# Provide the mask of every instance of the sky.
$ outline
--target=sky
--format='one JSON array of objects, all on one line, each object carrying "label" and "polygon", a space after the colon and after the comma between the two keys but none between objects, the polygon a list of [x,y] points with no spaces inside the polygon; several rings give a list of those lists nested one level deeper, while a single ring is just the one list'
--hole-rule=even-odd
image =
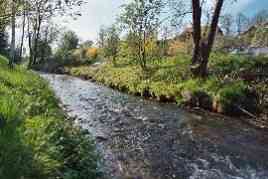
[{"label": "sky", "polygon": [[[108,26],[114,23],[118,13],[120,12],[120,6],[130,0],[87,0],[87,3],[78,11],[83,15],[75,20],[68,20],[60,18],[56,20],[61,24],[68,29],[75,31],[77,33],[81,40],[97,40],[97,35],[99,30],[102,25]],[[235,3],[231,3],[232,0],[225,0],[225,6],[224,10],[229,13],[236,14],[242,12],[250,16],[254,14],[258,11],[264,9],[268,9],[268,0],[239,0]]]},{"label": "sky", "polygon": [[77,18],[77,20],[67,19],[57,19],[57,21],[60,21],[62,25],[68,29],[75,31],[82,40],[95,40],[97,39],[97,35],[99,30],[102,25],[107,26],[108,26],[114,23],[116,19],[117,15],[120,10],[120,6],[126,3],[128,1],[126,0],[87,0],[87,3],[83,5],[79,11],[82,15],[82,16]]}]

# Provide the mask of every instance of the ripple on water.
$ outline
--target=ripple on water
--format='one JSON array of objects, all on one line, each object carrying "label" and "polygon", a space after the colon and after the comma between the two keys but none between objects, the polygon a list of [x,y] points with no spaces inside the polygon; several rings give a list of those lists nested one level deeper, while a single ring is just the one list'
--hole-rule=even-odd
[{"label": "ripple on water", "polygon": [[170,179],[174,178],[205,179],[268,179],[268,134],[248,127],[238,121],[230,120],[226,121],[221,117],[204,114],[200,115],[183,111],[173,104],[162,104],[127,95],[102,86],[76,78],[64,75],[60,75],[42,74],[41,76],[48,80],[56,95],[60,100],[62,104],[62,108],[72,117],[76,118],[77,124],[88,130],[97,140],[97,148],[103,155],[103,168],[108,178]]}]

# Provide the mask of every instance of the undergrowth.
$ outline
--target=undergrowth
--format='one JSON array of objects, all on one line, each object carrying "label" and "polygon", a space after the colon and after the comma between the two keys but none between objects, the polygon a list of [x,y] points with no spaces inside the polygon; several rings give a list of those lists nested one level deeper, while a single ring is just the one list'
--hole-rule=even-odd
[{"label": "undergrowth", "polygon": [[193,78],[189,68],[191,60],[191,57],[186,55],[179,55],[175,57],[168,57],[160,60],[148,61],[148,65],[146,71],[143,70],[129,59],[119,58],[115,66],[114,64],[108,62],[101,65],[98,68],[89,66],[84,66],[69,68],[69,73],[76,76],[82,76],[88,79],[93,79],[104,84],[132,94],[155,98],[160,101],[167,101],[176,102],[179,104],[183,104],[187,100],[184,94],[186,92],[193,94],[197,92],[204,92],[209,96],[214,103],[219,103],[223,109],[227,106],[240,106],[246,109],[252,106],[245,106],[246,98],[248,98],[249,94],[253,97],[252,93],[256,93],[255,97],[259,100],[256,105],[261,108],[264,109],[268,102],[263,98],[258,97],[261,96],[267,96],[268,92],[268,86],[263,82],[267,79],[268,61],[268,57],[252,57],[218,53],[213,53],[210,58],[209,69],[210,73],[208,78],[204,79]]},{"label": "undergrowth", "polygon": [[23,178],[28,179],[56,178],[63,179],[95,179],[99,174],[97,164],[98,156],[95,150],[95,143],[89,136],[85,136],[83,132],[80,128],[74,126],[70,120],[67,120],[63,112],[59,108],[57,100],[45,81],[41,79],[38,75],[28,71],[21,67],[17,67],[13,69],[9,69],[5,58],[0,55],[0,179],[19,179]]}]

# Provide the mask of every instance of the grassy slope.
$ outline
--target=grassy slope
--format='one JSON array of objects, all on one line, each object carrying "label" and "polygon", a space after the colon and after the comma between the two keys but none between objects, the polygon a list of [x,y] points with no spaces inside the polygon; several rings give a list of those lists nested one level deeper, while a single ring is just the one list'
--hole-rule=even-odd
[{"label": "grassy slope", "polygon": [[[243,56],[220,54],[213,54],[209,65],[211,73],[210,77],[207,79],[193,79],[189,70],[190,57],[186,55],[181,55],[173,58],[169,58],[159,61],[150,62],[148,65],[148,71],[144,72],[136,65],[125,59],[118,60],[116,67],[109,63],[107,63],[97,68],[89,66],[85,66],[70,68],[69,71],[72,75],[78,76],[82,76],[86,78],[91,78],[106,85],[134,94],[153,97],[161,101],[175,101],[180,104],[186,101],[187,96],[183,93],[188,92],[193,93],[202,91],[208,94],[213,101],[218,101],[225,106],[227,106],[238,99],[242,99],[246,95],[245,93],[253,86],[258,93],[265,94],[267,95],[268,87],[265,78],[257,79],[260,73],[268,67],[268,58],[261,57],[255,58],[248,58]],[[258,80],[259,87],[255,85],[255,80]],[[262,107],[267,106],[267,100],[265,104],[264,102]],[[250,75],[253,75],[254,80],[252,80]],[[261,67],[265,67],[262,71]]]},{"label": "grassy slope", "polygon": [[12,70],[7,67],[6,59],[0,56],[0,178],[9,179],[19,179],[24,177],[26,179],[59,178],[72,179],[94,179],[97,175],[97,156],[95,152],[95,147],[94,142],[84,135],[81,130],[73,126],[71,122],[66,120],[64,115],[58,106],[58,102],[49,88],[46,82],[37,75],[22,68],[18,67]]}]

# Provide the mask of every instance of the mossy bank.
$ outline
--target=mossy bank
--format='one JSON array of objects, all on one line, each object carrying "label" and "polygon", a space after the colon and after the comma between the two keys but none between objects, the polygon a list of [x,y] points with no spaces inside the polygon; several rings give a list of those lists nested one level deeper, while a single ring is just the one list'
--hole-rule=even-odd
[{"label": "mossy bank", "polygon": [[98,156],[95,150],[95,143],[90,137],[85,135],[81,129],[73,125],[72,121],[68,120],[62,110],[59,108],[58,103],[52,91],[49,89],[48,84],[37,75],[32,72],[28,71],[21,67],[17,67],[10,69],[7,65],[7,61],[4,57],[0,56],[0,148],[0,178],[7,179],[43,179],[53,178],[66,179],[95,179],[99,174],[97,167]]}]

